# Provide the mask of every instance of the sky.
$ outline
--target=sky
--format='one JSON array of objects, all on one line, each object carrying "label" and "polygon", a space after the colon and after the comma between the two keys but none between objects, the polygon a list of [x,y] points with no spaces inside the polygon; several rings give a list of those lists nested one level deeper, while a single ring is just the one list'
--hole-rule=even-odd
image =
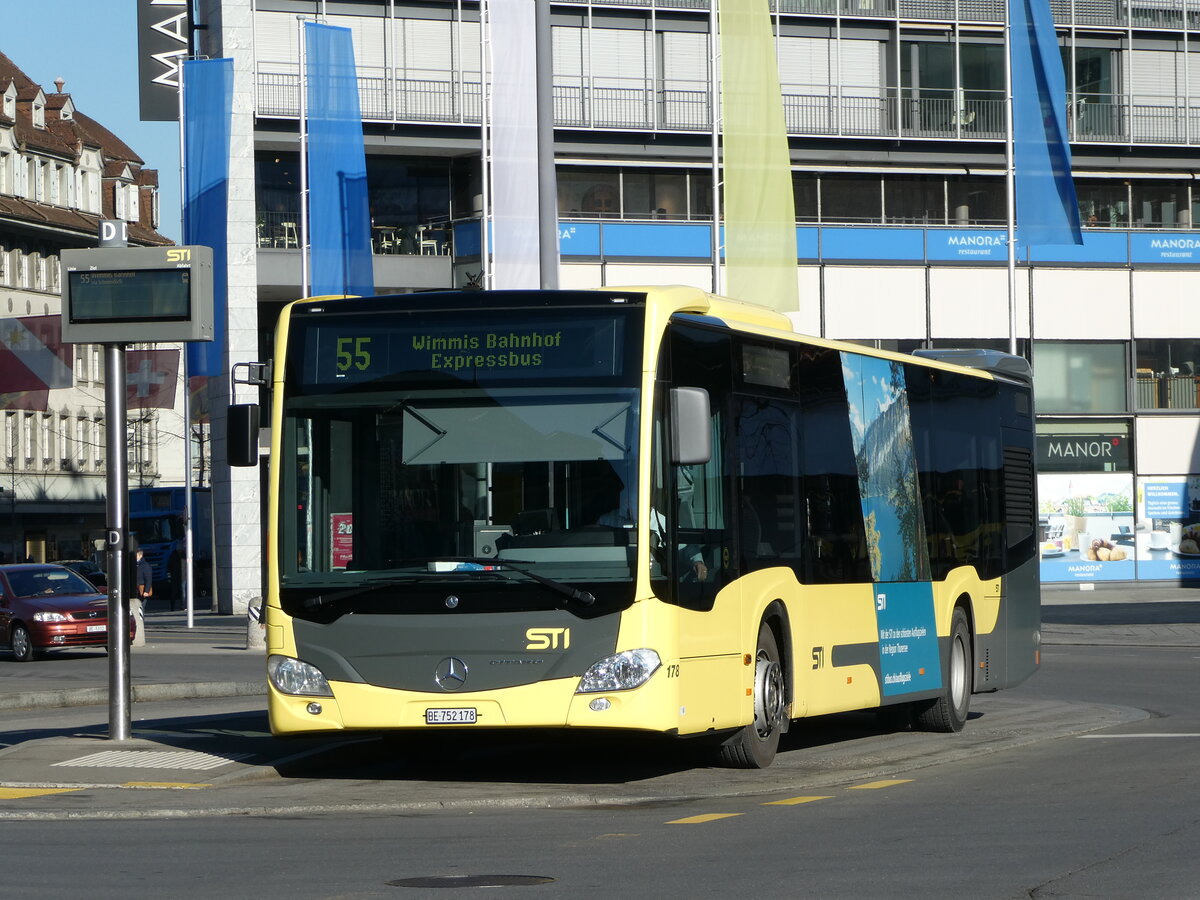
[{"label": "sky", "polygon": [[142,122],[139,117],[136,10],[136,0],[55,0],[47,5],[31,4],[26,0],[0,0],[0,50],[48,93],[55,92],[55,78],[65,78],[64,92],[70,94],[77,108],[109,129],[143,159],[145,167],[158,170],[160,190],[160,232],[178,242],[181,236],[180,207],[179,130],[178,122]]}]

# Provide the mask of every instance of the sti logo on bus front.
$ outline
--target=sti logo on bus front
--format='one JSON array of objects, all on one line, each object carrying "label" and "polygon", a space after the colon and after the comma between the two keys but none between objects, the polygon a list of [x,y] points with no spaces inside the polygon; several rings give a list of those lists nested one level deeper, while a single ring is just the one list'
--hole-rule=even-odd
[{"label": "sti logo on bus front", "polygon": [[526,631],[527,650],[566,649],[570,647],[570,628],[531,628]]}]

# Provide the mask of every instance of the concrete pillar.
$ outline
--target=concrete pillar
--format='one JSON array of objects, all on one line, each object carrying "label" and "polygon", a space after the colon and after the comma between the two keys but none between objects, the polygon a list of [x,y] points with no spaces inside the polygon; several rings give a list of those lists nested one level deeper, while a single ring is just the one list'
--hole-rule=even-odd
[{"label": "concrete pillar", "polygon": [[[228,375],[233,363],[260,360],[257,299],[256,228],[254,185],[253,54],[253,6],[241,0],[203,0],[199,19],[210,27],[201,33],[203,50],[208,56],[233,58],[234,82],[229,175],[228,228],[228,325],[224,377],[211,379],[215,557],[218,613],[246,615],[247,607],[262,601],[262,510],[258,468],[230,468],[226,463],[226,432],[225,409],[230,400]],[[257,391],[243,386],[235,399],[241,401],[257,400]]]}]

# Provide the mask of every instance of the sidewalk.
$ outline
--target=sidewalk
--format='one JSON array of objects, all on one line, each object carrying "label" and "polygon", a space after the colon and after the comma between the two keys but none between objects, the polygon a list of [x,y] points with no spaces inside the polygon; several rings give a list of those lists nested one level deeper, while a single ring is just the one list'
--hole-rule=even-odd
[{"label": "sidewalk", "polygon": [[1061,645],[1187,647],[1200,647],[1200,587],[1156,586],[1118,584],[1112,585],[1095,584],[1095,590],[1080,590],[1076,585],[1047,585],[1042,588],[1042,627],[1043,645]]},{"label": "sidewalk", "polygon": [[[185,612],[150,612],[145,619],[145,645],[130,648],[130,679],[134,701],[170,700],[204,697],[265,695],[265,667],[264,650],[247,650],[247,616],[195,613],[189,630]],[[24,709],[107,704],[108,696],[109,658],[102,648],[78,648],[42,656],[27,664],[16,663],[6,651],[0,651],[0,709]]]},{"label": "sidewalk", "polygon": [[[187,627],[185,613],[150,611],[145,622],[146,645],[131,649],[130,674],[134,702],[209,697],[265,695],[265,651],[247,649],[247,617],[196,612],[192,629]],[[1042,590],[1043,645],[1106,645],[1200,647],[1200,588],[1099,585],[1093,591],[1081,591],[1073,586],[1046,585]],[[6,651],[0,650],[0,710],[107,704],[109,659],[101,649],[79,649],[50,654],[27,664],[16,663]]]}]

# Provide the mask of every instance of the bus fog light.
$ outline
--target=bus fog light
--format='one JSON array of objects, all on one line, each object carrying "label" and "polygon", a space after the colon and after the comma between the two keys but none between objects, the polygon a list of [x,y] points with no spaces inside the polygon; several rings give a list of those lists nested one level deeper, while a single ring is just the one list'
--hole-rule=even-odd
[{"label": "bus fog light", "polygon": [[576,690],[577,693],[592,693],[635,689],[645,683],[660,666],[661,662],[657,652],[651,649],[637,649],[622,652],[597,661],[584,673]]},{"label": "bus fog light", "polygon": [[313,716],[320,715],[322,711],[322,707],[320,703],[314,701],[307,704],[306,711]]},{"label": "bus fog light", "polygon": [[272,654],[268,659],[267,667],[269,679],[275,688],[285,694],[323,696],[333,696],[326,678],[320,670],[308,663],[294,658]]},{"label": "bus fog light", "polygon": [[591,710],[599,712],[609,709],[612,705],[610,700],[606,698],[597,698],[590,701],[589,706]]}]

